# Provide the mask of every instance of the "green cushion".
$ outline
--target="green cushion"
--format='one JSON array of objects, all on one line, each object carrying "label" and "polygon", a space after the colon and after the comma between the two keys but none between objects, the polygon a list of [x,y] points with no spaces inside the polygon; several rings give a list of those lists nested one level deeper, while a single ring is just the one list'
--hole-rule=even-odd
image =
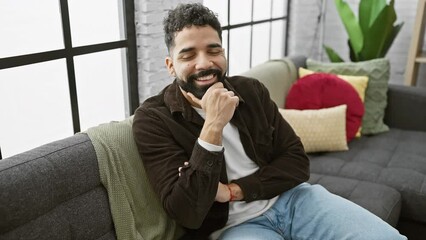
[{"label": "green cushion", "polygon": [[315,71],[344,75],[364,76],[368,76],[369,79],[365,95],[365,111],[362,122],[362,129],[361,133],[367,135],[375,134],[388,131],[389,129],[387,125],[383,123],[384,114],[387,103],[387,97],[388,83],[390,75],[390,65],[388,59],[380,58],[382,59],[377,59],[359,62],[326,63],[317,61],[310,59],[307,60],[307,65],[308,69]]}]

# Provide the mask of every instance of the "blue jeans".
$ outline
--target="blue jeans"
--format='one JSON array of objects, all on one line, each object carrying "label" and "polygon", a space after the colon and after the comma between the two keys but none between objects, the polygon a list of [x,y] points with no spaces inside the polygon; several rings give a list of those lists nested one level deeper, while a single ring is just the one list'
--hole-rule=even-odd
[{"label": "blue jeans", "polygon": [[312,185],[304,183],[280,195],[279,199],[270,209],[260,216],[225,230],[219,238],[221,240],[298,240],[306,239],[313,240],[315,239],[322,240],[332,239],[337,240],[349,239],[370,240],[385,240],[408,239],[404,236],[400,235],[398,231],[378,217],[361,207],[345,199],[331,193],[319,185]]}]

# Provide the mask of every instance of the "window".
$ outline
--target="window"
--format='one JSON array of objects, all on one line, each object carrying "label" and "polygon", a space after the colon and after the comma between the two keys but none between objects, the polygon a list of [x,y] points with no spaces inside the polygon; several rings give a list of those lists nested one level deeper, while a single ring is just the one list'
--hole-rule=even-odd
[{"label": "window", "polygon": [[136,41],[134,21],[134,1],[116,0],[77,0],[69,1],[1,0],[0,6],[0,156],[7,157],[52,141],[66,137],[104,122],[123,119],[133,113],[139,104],[137,81]]},{"label": "window", "polygon": [[283,58],[287,52],[288,18],[288,13],[290,0],[253,0],[249,1],[245,0],[204,0],[203,4],[208,7],[214,12],[217,13],[222,26],[223,31],[222,35],[224,48],[226,49],[228,62],[228,74],[231,75],[239,74],[251,68],[251,67],[271,59]]}]

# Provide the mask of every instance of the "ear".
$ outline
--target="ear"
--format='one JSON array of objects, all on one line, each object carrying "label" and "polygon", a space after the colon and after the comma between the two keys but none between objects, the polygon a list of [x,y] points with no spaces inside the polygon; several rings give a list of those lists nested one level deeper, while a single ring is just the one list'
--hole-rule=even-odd
[{"label": "ear", "polygon": [[167,58],[166,56],[165,63],[169,73],[171,76],[175,76],[175,71],[174,69],[173,62],[172,58],[168,56]]}]

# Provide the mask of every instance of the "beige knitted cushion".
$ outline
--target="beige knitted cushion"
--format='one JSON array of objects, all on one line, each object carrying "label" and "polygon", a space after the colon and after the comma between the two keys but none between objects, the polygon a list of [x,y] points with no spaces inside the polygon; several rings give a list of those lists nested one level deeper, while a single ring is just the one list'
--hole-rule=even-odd
[{"label": "beige knitted cushion", "polygon": [[307,153],[312,152],[339,151],[348,150],[346,138],[346,105],[340,105],[335,107],[313,110],[278,109],[284,118],[292,127],[301,140]]}]

